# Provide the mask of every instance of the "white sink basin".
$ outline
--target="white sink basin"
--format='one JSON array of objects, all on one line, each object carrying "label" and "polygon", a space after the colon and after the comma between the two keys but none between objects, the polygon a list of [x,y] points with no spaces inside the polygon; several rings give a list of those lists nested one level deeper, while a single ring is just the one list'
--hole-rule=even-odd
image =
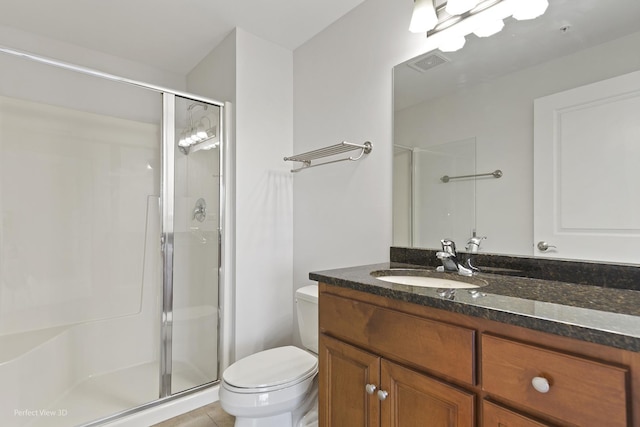
[{"label": "white sink basin", "polygon": [[479,288],[487,285],[487,282],[477,277],[467,277],[459,276],[453,273],[445,273],[422,269],[392,268],[393,269],[373,271],[369,274],[377,279],[392,283],[411,286],[441,289],[470,289]]},{"label": "white sink basin", "polygon": [[448,289],[468,289],[481,287],[479,285],[453,280],[441,278],[418,276],[409,276],[401,275],[395,276],[385,276],[375,277],[379,280],[394,283],[406,285],[422,287]]}]

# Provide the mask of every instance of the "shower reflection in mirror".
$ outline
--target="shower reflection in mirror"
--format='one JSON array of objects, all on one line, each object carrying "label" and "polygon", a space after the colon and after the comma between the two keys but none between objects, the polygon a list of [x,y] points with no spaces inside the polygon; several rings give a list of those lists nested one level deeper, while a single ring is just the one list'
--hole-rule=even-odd
[{"label": "shower reflection in mirror", "polygon": [[429,146],[427,143],[412,147],[401,143],[394,145],[393,213],[394,217],[394,246],[438,247],[441,239],[447,237],[455,241],[466,242],[475,230],[476,178],[462,179],[445,183],[440,179],[444,175],[476,175],[476,141],[474,137],[462,140]]}]

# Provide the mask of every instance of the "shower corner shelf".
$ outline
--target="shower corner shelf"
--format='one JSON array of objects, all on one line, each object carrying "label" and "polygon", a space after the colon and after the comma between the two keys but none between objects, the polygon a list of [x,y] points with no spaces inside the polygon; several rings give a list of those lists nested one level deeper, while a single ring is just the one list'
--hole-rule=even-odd
[{"label": "shower corner shelf", "polygon": [[[341,143],[300,154],[284,158],[285,161],[302,162],[302,166],[297,168],[291,169],[291,172],[296,172],[313,167],[344,161],[355,161],[361,159],[365,154],[369,154],[372,150],[372,143],[368,141],[364,142],[364,144],[358,144],[350,143],[346,141],[342,141]],[[352,156],[335,160],[326,161],[321,163],[313,164],[311,161],[348,152],[355,150],[361,150],[358,156]]]}]

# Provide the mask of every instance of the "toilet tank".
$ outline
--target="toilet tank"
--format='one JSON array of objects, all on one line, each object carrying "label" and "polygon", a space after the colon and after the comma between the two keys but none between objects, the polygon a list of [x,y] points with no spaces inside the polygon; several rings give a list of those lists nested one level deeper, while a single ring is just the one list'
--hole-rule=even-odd
[{"label": "toilet tank", "polygon": [[297,311],[298,327],[303,346],[307,349],[317,354],[318,352],[318,285],[310,285],[301,288],[296,291],[295,299]]}]

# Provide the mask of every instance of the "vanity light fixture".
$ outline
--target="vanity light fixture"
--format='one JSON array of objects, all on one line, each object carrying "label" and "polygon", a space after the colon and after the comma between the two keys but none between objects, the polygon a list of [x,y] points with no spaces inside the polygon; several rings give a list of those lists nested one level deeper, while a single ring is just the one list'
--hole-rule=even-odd
[{"label": "vanity light fixture", "polygon": [[541,15],[545,12],[549,5],[548,0],[530,0],[526,1],[522,1],[518,6],[514,12],[513,17],[518,20],[527,20],[536,18]]},{"label": "vanity light fixture", "polygon": [[[449,0],[436,8],[437,23],[432,29],[427,31],[428,50],[439,49],[446,52],[450,52],[463,48],[466,35],[473,33],[479,37],[488,37],[501,31],[504,26],[504,19],[511,16],[518,20],[533,19],[543,14],[546,10],[549,4],[548,0]],[[461,13],[451,13],[452,11]]]},{"label": "vanity light fixture", "polygon": [[452,52],[456,51],[460,49],[465,45],[466,41],[465,37],[460,35],[452,36],[442,40],[442,41],[439,45],[439,49],[443,52]]},{"label": "vanity light fixture", "polygon": [[446,12],[451,15],[461,15],[466,12],[470,11],[472,9],[477,6],[479,0],[448,0],[445,6]]},{"label": "vanity light fixture", "polygon": [[414,0],[414,6],[411,20],[409,30],[414,33],[419,33],[426,32],[434,28],[438,21],[434,5],[434,0]]},{"label": "vanity light fixture", "polygon": [[[186,127],[181,133],[177,145],[181,152],[186,155],[191,151],[196,151],[200,149],[210,149],[220,144],[219,141],[214,141],[216,134],[216,126],[212,124],[210,118],[204,115],[194,122],[193,115],[193,109],[199,106],[203,107],[206,112],[207,106],[195,103],[188,107],[189,120]],[[205,144],[206,141],[210,143]]]},{"label": "vanity light fixture", "polygon": [[476,36],[481,37],[488,37],[497,33],[501,31],[504,27],[504,21],[501,19],[494,20],[488,21],[480,26],[473,32]]},{"label": "vanity light fixture", "polygon": [[181,133],[180,138],[178,144],[181,147],[187,147],[198,143],[213,137],[215,137],[215,127],[211,126],[209,118],[203,117],[209,121],[209,126],[207,127],[202,119],[196,125],[186,129]]}]

